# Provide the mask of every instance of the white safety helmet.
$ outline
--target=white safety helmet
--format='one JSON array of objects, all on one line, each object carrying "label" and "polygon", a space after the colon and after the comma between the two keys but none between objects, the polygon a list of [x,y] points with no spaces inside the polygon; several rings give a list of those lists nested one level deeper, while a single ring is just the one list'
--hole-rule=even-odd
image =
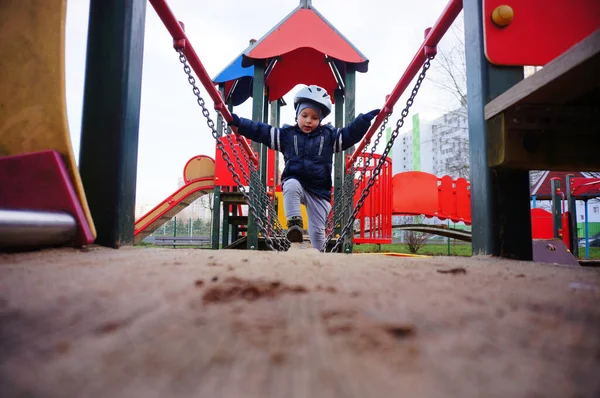
[{"label": "white safety helmet", "polygon": [[315,85],[311,85],[301,89],[294,97],[294,109],[297,110],[298,104],[305,101],[309,101],[317,104],[321,106],[322,110],[322,117],[324,118],[330,114],[332,105],[330,96],[324,88]]}]

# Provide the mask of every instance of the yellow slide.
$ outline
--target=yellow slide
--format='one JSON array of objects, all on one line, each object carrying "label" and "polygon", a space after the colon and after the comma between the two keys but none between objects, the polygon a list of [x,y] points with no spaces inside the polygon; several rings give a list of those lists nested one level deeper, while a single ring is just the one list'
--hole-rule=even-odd
[{"label": "yellow slide", "polygon": [[0,8],[0,156],[16,155],[47,150],[54,150],[60,153],[67,167],[81,205],[94,237],[96,233],[72,149],[66,115],[65,74],[65,38],[66,0],[1,0]]}]

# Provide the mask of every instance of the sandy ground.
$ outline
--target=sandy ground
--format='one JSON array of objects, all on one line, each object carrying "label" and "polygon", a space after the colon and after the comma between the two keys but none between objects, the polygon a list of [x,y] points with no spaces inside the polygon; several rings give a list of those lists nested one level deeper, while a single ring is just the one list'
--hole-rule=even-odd
[{"label": "sandy ground", "polygon": [[378,255],[321,254],[311,249],[295,249],[285,253],[134,248],[119,249],[89,248],[84,250],[60,249],[29,253],[0,255],[0,397],[532,397],[600,397],[600,270],[518,262],[487,258],[403,258]]}]

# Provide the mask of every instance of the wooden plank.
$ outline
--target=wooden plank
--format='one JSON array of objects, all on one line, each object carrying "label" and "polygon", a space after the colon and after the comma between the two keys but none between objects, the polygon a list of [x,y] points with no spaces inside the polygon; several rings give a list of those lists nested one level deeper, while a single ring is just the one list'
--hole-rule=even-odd
[{"label": "wooden plank", "polygon": [[507,109],[518,104],[566,104],[595,89],[600,88],[600,80],[598,76],[600,69],[600,29],[551,62],[538,72],[520,82],[490,102],[485,107],[485,119],[488,120]]},{"label": "wooden plank", "polygon": [[221,192],[221,203],[236,204],[246,204],[246,200],[242,192]]}]

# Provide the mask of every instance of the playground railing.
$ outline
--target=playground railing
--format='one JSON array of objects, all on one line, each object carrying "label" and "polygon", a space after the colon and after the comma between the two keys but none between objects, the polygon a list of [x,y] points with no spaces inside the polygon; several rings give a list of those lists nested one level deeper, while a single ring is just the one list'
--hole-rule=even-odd
[{"label": "playground railing", "polygon": [[[354,235],[354,243],[359,244],[369,243],[370,244],[388,244],[392,243],[392,199],[393,195],[392,184],[392,166],[391,159],[387,158],[379,174],[374,176],[375,165],[372,165],[367,168],[365,177],[362,181],[355,195],[354,199],[355,203],[359,200],[362,192],[366,187],[370,178],[376,178],[375,188],[366,199],[357,216],[358,229]],[[377,162],[382,155],[378,154],[374,154],[374,158]],[[368,155],[364,155],[363,163],[366,159]]]},{"label": "playground railing", "polygon": [[[219,92],[213,84],[211,79],[186,35],[181,23],[175,17],[165,0],[150,0],[150,2],[165,26],[173,38],[174,49],[181,50],[186,57],[191,67],[194,71],[214,103],[214,108],[222,115],[226,122],[232,121],[232,117],[223,100]],[[237,135],[237,129],[232,127],[241,146],[248,154],[254,163],[258,166],[258,159],[248,142],[244,137]]]},{"label": "playground railing", "polygon": [[349,170],[352,164],[354,164],[362,153],[365,147],[370,141],[372,137],[377,131],[388,114],[392,112],[393,108],[410,83],[418,73],[425,62],[432,48],[435,48],[461,11],[463,6],[461,0],[451,0],[431,29],[426,30],[426,36],[423,43],[418,50],[414,57],[401,77],[392,92],[387,98],[382,110],[376,118],[365,136],[347,162],[346,169]]}]

